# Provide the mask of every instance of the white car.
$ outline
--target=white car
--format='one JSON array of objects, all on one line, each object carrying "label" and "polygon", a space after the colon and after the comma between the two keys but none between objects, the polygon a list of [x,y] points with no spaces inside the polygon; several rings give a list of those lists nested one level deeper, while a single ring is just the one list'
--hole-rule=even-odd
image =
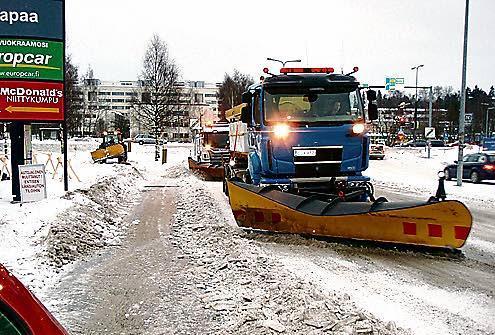
[{"label": "white car", "polygon": [[[156,139],[154,136],[146,134],[139,134],[134,137],[133,142],[141,145],[146,144],[154,144],[156,143]],[[161,139],[159,139],[159,145],[164,144],[164,141]]]},{"label": "white car", "polygon": [[371,144],[370,147],[370,153],[369,155],[370,159],[378,159],[383,160],[385,156],[384,149],[384,145],[382,144]]}]

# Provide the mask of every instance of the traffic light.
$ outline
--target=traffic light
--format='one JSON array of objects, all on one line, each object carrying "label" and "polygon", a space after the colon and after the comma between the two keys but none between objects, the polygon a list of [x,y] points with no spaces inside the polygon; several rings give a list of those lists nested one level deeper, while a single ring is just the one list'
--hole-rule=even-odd
[{"label": "traffic light", "polygon": [[406,121],[405,117],[400,117],[399,119],[399,123],[401,126],[405,125]]}]

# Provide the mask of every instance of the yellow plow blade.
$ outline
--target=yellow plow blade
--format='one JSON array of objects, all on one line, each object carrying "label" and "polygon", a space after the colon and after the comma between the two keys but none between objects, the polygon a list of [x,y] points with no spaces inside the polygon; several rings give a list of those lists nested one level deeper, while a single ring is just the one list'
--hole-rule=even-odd
[{"label": "yellow plow blade", "polygon": [[300,196],[279,191],[272,188],[262,188],[233,181],[227,181],[230,203],[235,218],[239,226],[275,232],[290,233],[394,243],[446,248],[459,248],[463,246],[470,232],[472,224],[472,217],[465,205],[457,201],[428,202],[384,203],[343,202],[332,204],[325,201]]},{"label": "yellow plow blade", "polygon": [[116,144],[109,146],[104,149],[98,149],[90,153],[94,162],[107,158],[113,158],[121,156],[125,153],[124,147],[120,144]]}]

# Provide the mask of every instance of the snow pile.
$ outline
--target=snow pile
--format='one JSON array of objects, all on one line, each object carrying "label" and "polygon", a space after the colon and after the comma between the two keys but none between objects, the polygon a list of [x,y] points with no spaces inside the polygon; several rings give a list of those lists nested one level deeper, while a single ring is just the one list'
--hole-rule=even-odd
[{"label": "snow pile", "polygon": [[65,195],[64,199],[73,201],[74,205],[68,210],[63,213],[58,218],[48,229],[48,234],[44,242],[47,256],[58,268],[82,257],[89,254],[93,251],[111,244],[117,244],[126,231],[122,218],[126,215],[128,210],[133,204],[139,193],[136,187],[136,182],[140,180],[139,173],[128,166],[118,166],[119,173],[114,176],[104,178],[88,189],[78,189]]},{"label": "snow pile", "polygon": [[182,182],[183,191],[179,197],[172,236],[173,242],[180,250],[179,258],[184,258],[196,266],[195,273],[196,290],[200,303],[214,314],[214,319],[225,323],[226,333],[247,334],[287,333],[292,334],[323,334],[329,332],[336,334],[404,334],[403,330],[397,330],[393,324],[386,325],[369,315],[358,310],[347,295],[321,291],[308,281],[297,276],[284,269],[276,258],[266,252],[259,242],[249,239],[249,234],[232,225],[232,216],[218,215],[224,210],[216,199],[218,195],[212,194],[210,183],[201,182],[192,176]]},{"label": "snow pile", "polygon": [[[54,174],[60,154],[60,143],[56,141],[33,142],[33,151],[38,164],[46,164],[46,173],[48,198],[39,202],[22,204],[11,204],[11,181],[0,181],[0,262],[7,267],[36,293],[42,295],[47,286],[57,280],[54,274],[61,271],[61,267],[106,245],[118,243],[119,239],[126,231],[122,224],[122,219],[138,197],[143,181],[140,173],[131,165],[107,164],[94,164],[91,159],[90,152],[98,147],[98,140],[69,141],[69,158],[75,173],[70,172],[71,178],[69,182],[70,192],[64,192],[61,165]],[[132,154],[130,160],[136,160],[140,156]]]},{"label": "snow pile", "polygon": [[[438,184],[438,171],[442,171],[447,164],[452,164],[457,158],[458,148],[432,148],[431,153],[431,158],[427,159],[427,154],[424,148],[387,148],[386,152],[386,156],[384,160],[376,160],[370,161],[370,167],[364,174],[370,177],[375,185],[384,187],[394,190],[421,195],[426,198],[435,194]],[[445,185],[448,198],[480,203],[492,206],[495,199],[495,193],[491,191],[495,185],[493,181],[487,181],[481,184],[473,184],[468,181],[464,182],[462,187],[457,187],[454,181],[446,181]],[[478,146],[470,146],[465,149],[465,154],[474,153],[479,151]]]}]

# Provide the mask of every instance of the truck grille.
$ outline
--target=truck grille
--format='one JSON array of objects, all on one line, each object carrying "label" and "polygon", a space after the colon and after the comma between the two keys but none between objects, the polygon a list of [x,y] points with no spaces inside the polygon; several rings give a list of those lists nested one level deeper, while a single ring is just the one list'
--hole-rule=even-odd
[{"label": "truck grille", "polygon": [[330,146],[326,147],[293,147],[293,150],[316,150],[316,156],[294,156],[295,172],[297,178],[331,177],[340,175],[343,150],[343,146]]},{"label": "truck grille", "polygon": [[214,165],[223,165],[223,161],[224,162],[229,160],[229,152],[227,151],[210,151],[210,163]]}]

